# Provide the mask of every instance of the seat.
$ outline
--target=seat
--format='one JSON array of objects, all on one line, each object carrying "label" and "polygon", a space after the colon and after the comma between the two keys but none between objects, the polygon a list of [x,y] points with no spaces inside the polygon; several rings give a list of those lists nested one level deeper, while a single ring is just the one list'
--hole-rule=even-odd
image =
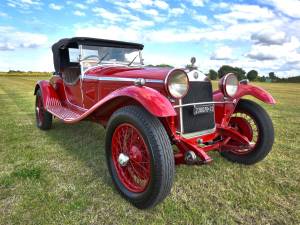
[{"label": "seat", "polygon": [[80,68],[80,67],[75,66],[77,67],[66,67],[62,73],[62,77],[65,83],[69,85],[75,85],[79,79],[81,73]]}]

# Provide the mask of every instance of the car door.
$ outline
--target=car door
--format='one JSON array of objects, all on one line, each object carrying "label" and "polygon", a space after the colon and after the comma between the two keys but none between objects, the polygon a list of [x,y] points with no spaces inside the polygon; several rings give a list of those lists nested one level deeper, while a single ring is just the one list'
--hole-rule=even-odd
[{"label": "car door", "polygon": [[86,77],[85,77],[83,81],[83,104],[84,108],[88,109],[92,107],[97,102],[99,93],[98,92],[98,85],[99,81],[96,79],[89,79],[90,76]]}]

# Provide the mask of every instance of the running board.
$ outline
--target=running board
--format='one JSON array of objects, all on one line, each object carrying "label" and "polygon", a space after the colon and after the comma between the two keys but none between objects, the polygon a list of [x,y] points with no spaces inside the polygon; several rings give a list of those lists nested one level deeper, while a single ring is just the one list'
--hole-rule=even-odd
[{"label": "running board", "polygon": [[62,104],[61,101],[55,98],[47,98],[46,103],[46,107],[45,105],[46,110],[54,116],[64,121],[65,122],[71,122],[80,118],[85,112],[86,111],[81,111],[73,109],[67,106]]}]

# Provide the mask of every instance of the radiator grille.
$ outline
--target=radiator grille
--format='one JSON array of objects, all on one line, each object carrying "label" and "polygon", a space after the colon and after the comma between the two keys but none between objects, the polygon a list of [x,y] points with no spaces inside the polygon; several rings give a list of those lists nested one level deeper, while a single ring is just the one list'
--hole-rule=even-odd
[{"label": "radiator grille", "polygon": [[[194,116],[193,111],[193,106],[182,107],[183,132],[184,133],[190,133],[203,131],[207,130],[212,129],[215,127],[214,113],[212,112],[198,115]],[[211,82],[190,82],[190,86],[188,94],[182,99],[182,104],[194,103],[203,102],[209,102],[213,101],[212,92],[212,87]]]}]

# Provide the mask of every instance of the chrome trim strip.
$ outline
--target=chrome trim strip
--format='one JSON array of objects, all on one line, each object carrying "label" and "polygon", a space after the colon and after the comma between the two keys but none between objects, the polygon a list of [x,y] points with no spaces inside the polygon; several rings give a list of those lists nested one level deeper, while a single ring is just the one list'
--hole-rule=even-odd
[{"label": "chrome trim strip", "polygon": [[[94,80],[103,81],[111,81],[128,82],[134,82],[138,79],[140,78],[133,78],[117,77],[99,77],[93,76],[86,74],[88,75],[80,76],[81,77],[84,79]],[[163,83],[163,80],[153,79],[145,79],[146,83]]]},{"label": "chrome trim strip", "polygon": [[183,104],[179,103],[179,105],[175,105],[174,108],[181,108],[189,106],[199,105],[212,104],[229,104],[234,103],[230,101],[216,102],[212,101],[214,102],[205,102],[193,103]]}]

